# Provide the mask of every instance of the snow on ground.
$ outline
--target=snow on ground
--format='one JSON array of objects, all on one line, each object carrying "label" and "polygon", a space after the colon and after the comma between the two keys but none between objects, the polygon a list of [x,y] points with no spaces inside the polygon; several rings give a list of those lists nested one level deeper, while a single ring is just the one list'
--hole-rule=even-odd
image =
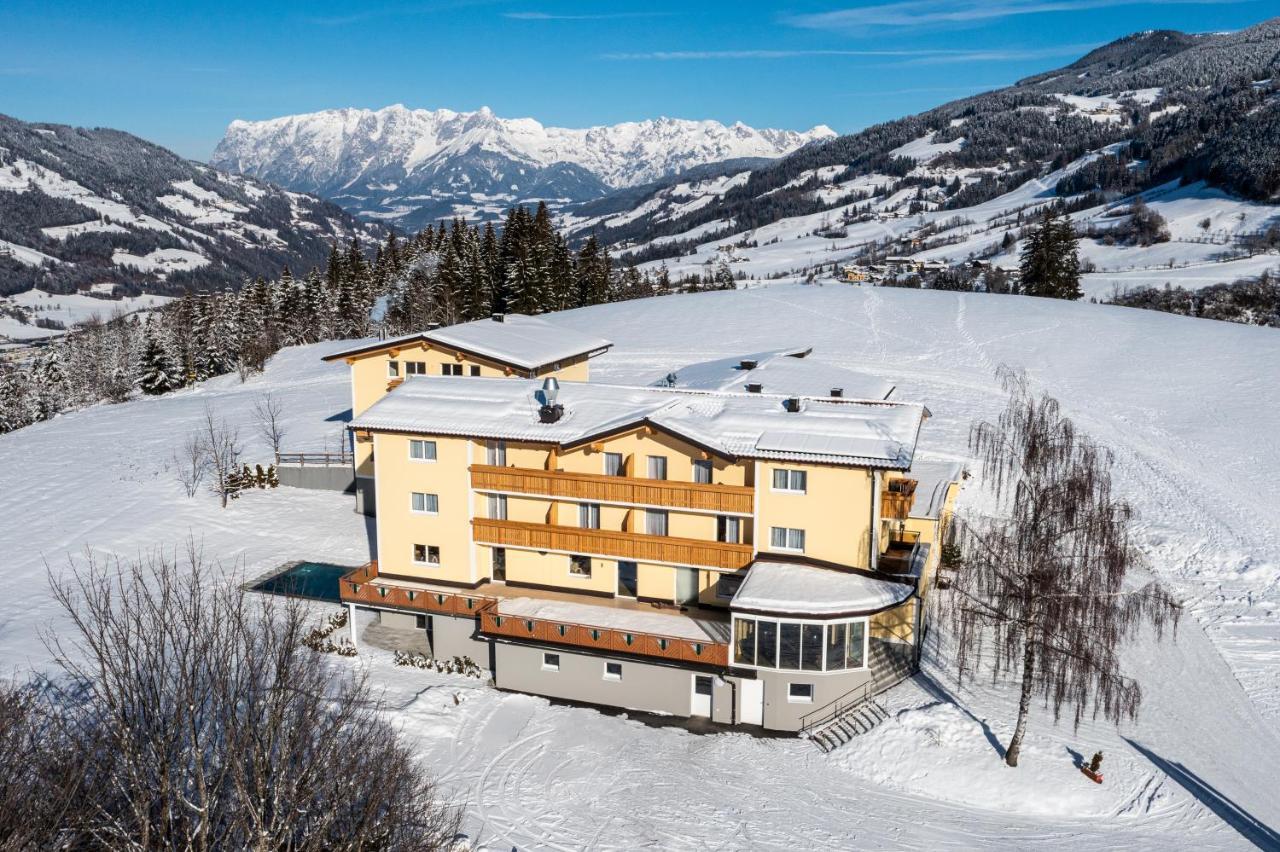
[{"label": "snow on ground", "polygon": [[[0,296],[0,307],[11,305],[22,308],[29,314],[31,319],[49,319],[68,327],[93,318],[107,319],[117,312],[129,313],[156,308],[172,300],[171,296],[147,295],[116,299],[96,298],[85,293],[57,294],[33,289],[8,296]],[[0,317],[0,337],[15,340],[28,340],[61,335],[63,331],[43,328],[22,322],[12,316]],[[114,284],[103,282],[91,285],[91,291],[110,294],[114,288]]]},{"label": "snow on ground", "polygon": [[951,141],[935,142],[936,133],[931,133],[926,136],[918,138],[888,152],[890,157],[902,157],[912,159],[923,165],[931,162],[944,154],[957,152],[963,148],[965,141],[963,137]]},{"label": "snow on ground", "polygon": [[1172,268],[1155,267],[1122,272],[1100,272],[1084,274],[1081,279],[1081,288],[1086,299],[1091,298],[1102,300],[1111,298],[1115,293],[1146,287],[1162,288],[1167,284],[1194,291],[1207,286],[1255,277],[1266,271],[1275,272],[1280,269],[1280,255],[1266,254],[1229,261],[1198,263]]},{"label": "snow on ground", "polygon": [[[486,849],[940,849],[1049,848],[1248,849],[1246,817],[1280,826],[1280,803],[1274,795],[1280,773],[1280,530],[1280,391],[1274,381],[1280,338],[1271,330],[1102,306],[1013,297],[869,288],[783,286],[600,306],[557,315],[557,322],[615,340],[615,348],[592,363],[596,380],[639,381],[679,360],[696,361],[767,349],[802,332],[819,361],[883,375],[934,412],[920,437],[923,454],[961,458],[970,421],[995,415],[1003,402],[991,370],[1002,361],[1027,369],[1034,383],[1056,394],[1080,426],[1116,450],[1118,485],[1142,513],[1138,533],[1154,570],[1189,608],[1176,643],[1158,646],[1147,636],[1125,652],[1126,664],[1142,680],[1146,700],[1137,724],[1055,727],[1037,706],[1021,768],[1006,769],[996,754],[1011,732],[1015,695],[986,681],[955,683],[944,629],[932,630],[924,674],[884,697],[891,719],[831,756],[796,738],[759,739],[744,733],[704,735],[493,690],[478,680],[392,666],[391,654],[364,645],[355,662],[333,658],[332,666],[361,666],[382,689],[387,711],[450,793],[467,804],[466,832]],[[207,553],[254,576],[294,558],[357,564],[370,557],[369,528],[346,495],[281,488],[250,493],[223,511],[208,493],[187,499],[171,472],[171,458],[208,403],[241,427],[250,460],[267,460],[266,447],[251,434],[250,404],[264,388],[283,396],[289,420],[288,448],[335,448],[350,399],[347,369],[318,360],[344,343],[287,349],[246,385],[226,376],[192,391],[77,412],[0,437],[0,467],[11,473],[0,493],[0,539],[6,571],[0,577],[0,651],[13,667],[47,662],[36,631],[61,625],[45,590],[46,563],[55,571],[83,549],[126,557],[196,536]],[[1096,788],[1075,770],[1073,752],[1086,759],[1101,747],[1108,783]]]},{"label": "snow on ground", "polygon": [[127,229],[113,223],[100,220],[92,220],[74,224],[46,227],[41,229],[42,233],[49,238],[60,241],[86,233],[127,233]]},{"label": "snow on ground", "polygon": [[152,251],[144,256],[134,255],[123,249],[115,249],[112,260],[115,265],[133,267],[143,272],[155,272],[162,277],[173,271],[188,271],[208,265],[209,259],[198,252],[184,249],[168,248],[161,248]]},{"label": "snow on ground", "polygon": [[57,258],[27,247],[6,241],[0,239],[0,257],[12,259],[27,266],[38,267],[45,263],[56,264],[63,262]]}]

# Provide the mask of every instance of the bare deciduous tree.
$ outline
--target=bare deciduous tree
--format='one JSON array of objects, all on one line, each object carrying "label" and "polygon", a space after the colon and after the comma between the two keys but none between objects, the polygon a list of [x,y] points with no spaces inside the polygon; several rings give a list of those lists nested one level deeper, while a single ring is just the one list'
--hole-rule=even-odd
[{"label": "bare deciduous tree", "polygon": [[[40,684],[39,699],[19,695],[14,706],[0,696],[0,757],[16,756],[0,763],[0,805],[44,798],[33,829],[0,815],[0,844],[6,848],[71,848],[219,850],[223,849],[356,850],[441,849],[456,838],[461,812],[443,802],[433,783],[370,698],[363,676],[334,670],[320,653],[303,645],[308,620],[298,602],[243,593],[230,576],[190,546],[185,561],[157,556],[129,565],[88,562],[52,580],[53,594],[74,627],[66,637],[45,637],[63,675]],[[29,719],[50,719],[53,736],[34,735]],[[10,716],[28,723],[5,727]]]},{"label": "bare deciduous tree", "polygon": [[207,466],[204,450],[203,442],[199,433],[192,433],[184,443],[180,453],[175,453],[173,460],[179,481],[182,485],[187,496],[193,498],[198,491],[203,480]]},{"label": "bare deciduous tree", "polygon": [[200,438],[208,471],[212,477],[211,485],[214,491],[220,498],[222,507],[226,508],[229,497],[235,490],[234,483],[239,470],[239,460],[241,452],[238,430],[231,426],[226,421],[216,418],[212,405],[206,404]]},{"label": "bare deciduous tree", "polygon": [[254,402],[253,412],[258,430],[261,437],[270,444],[274,456],[278,459],[281,445],[286,431],[283,418],[283,403],[270,392],[266,392]]},{"label": "bare deciduous tree", "polygon": [[1023,376],[1002,368],[1000,376],[1011,399],[997,422],[977,424],[970,433],[970,447],[978,459],[981,479],[999,506],[993,516],[958,517],[950,528],[964,560],[947,595],[939,596],[957,639],[959,676],[971,676],[989,661],[994,679],[1021,677],[1018,719],[1004,759],[1016,767],[1032,696],[1039,693],[1058,721],[1064,704],[1073,707],[1076,727],[1088,710],[1112,721],[1136,717],[1142,694],[1138,682],[1120,673],[1119,648],[1142,624],[1151,623],[1160,637],[1168,621],[1176,628],[1180,607],[1157,583],[1134,584],[1128,574],[1143,563],[1130,538],[1131,507],[1112,493],[1110,452],[1077,431],[1052,397],[1032,395]]}]

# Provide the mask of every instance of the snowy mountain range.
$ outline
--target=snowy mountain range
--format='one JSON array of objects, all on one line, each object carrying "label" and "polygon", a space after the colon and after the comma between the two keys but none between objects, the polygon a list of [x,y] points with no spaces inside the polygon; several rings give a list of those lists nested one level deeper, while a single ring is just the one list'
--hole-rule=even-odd
[{"label": "snowy mountain range", "polygon": [[214,166],[278,183],[291,189],[321,195],[358,214],[414,228],[448,215],[497,216],[515,202],[545,199],[558,205],[601,197],[616,189],[654,182],[697,166],[725,161],[773,159],[810,143],[835,137],[833,130],[821,125],[802,132],[666,118],[579,129],[548,127],[531,118],[503,119],[485,107],[475,112],[415,109],[396,104],[379,110],[339,109],[258,121],[232,121],[210,161]]},{"label": "snowy mountain range", "polygon": [[0,114],[0,296],[35,289],[58,293],[93,292],[180,294],[187,285],[205,289],[237,285],[249,276],[277,276],[285,263],[301,274],[325,263],[331,242],[380,238],[383,228],[359,222],[332,203],[189,161],[161,147],[121,131],[26,123]]},{"label": "snowy mountain range", "polygon": [[[682,179],[578,205],[560,220],[573,234],[593,234],[616,249],[625,262],[667,266],[671,275],[707,274],[709,267],[728,261],[738,277],[766,278],[830,273],[846,263],[866,262],[868,255],[910,255],[920,262],[953,266],[973,260],[1014,268],[1029,219],[1047,204],[1066,204],[1081,236],[1087,295],[1102,298],[1115,289],[1173,284],[1195,287],[1247,278],[1280,265],[1280,26],[1280,17],[1241,31],[1201,35],[1159,30],[1134,34],[1094,50],[1065,68],[1039,74],[1006,88],[963,99],[805,148],[762,166]],[[1142,238],[1132,223],[1138,195],[1162,221],[1157,239]]]}]

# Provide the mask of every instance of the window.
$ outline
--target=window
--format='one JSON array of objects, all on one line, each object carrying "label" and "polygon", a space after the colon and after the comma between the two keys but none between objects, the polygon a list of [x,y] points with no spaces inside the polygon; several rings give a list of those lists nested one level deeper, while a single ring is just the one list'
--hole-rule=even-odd
[{"label": "window", "polygon": [[441,373],[446,376],[461,376],[463,373],[463,368],[461,364],[455,363],[450,363],[446,362],[441,365],[442,368]]},{"label": "window", "polygon": [[506,495],[489,495],[487,502],[488,518],[495,520],[507,520],[507,512],[508,504]]},{"label": "window", "polygon": [[481,370],[480,366],[476,365],[472,365],[469,370],[470,376],[481,376]]},{"label": "window", "polygon": [[436,442],[427,440],[422,440],[414,439],[409,441],[409,455],[411,460],[418,461],[429,461],[434,462],[437,458],[437,451]]},{"label": "window", "polygon": [[493,466],[506,466],[506,445],[505,441],[491,441],[486,444],[486,464]]},{"label": "window", "polygon": [[496,547],[491,550],[491,576],[494,581],[506,582],[506,553],[505,548]]},{"label": "window", "polygon": [[584,503],[579,505],[579,527],[586,529],[600,529],[600,506],[597,504]]},{"label": "window", "polygon": [[622,678],[622,664],[618,662],[605,662],[604,669],[603,680],[620,681]]},{"label": "window", "polygon": [[440,561],[440,551],[438,546],[418,544],[413,544],[413,562],[420,564],[425,564],[438,565]]},{"label": "window", "polygon": [[800,529],[772,527],[770,544],[772,549],[799,552],[803,552],[805,547],[805,531]]},{"label": "window", "polygon": [[790,683],[788,689],[788,702],[795,703],[812,703],[814,694],[814,685],[810,683]]},{"label": "window", "polygon": [[620,453],[616,453],[606,452],[604,455],[604,474],[610,476],[625,476],[624,456]]},{"label": "window", "polygon": [[861,619],[831,623],[790,621],[735,617],[733,621],[734,664],[801,671],[838,671],[865,667],[866,619]]},{"label": "window", "polygon": [[405,369],[406,375],[427,375],[427,366],[426,362],[418,361],[405,362]]},{"label": "window", "polygon": [[668,512],[664,510],[659,510],[647,509],[645,512],[647,534],[651,535],[664,536],[668,535]]},{"label": "window", "polygon": [[721,542],[734,543],[740,543],[740,529],[741,523],[740,518],[724,516],[717,516],[717,540]]},{"label": "window", "polygon": [[693,482],[703,484],[710,484],[712,481],[712,474],[713,466],[711,460],[695,460],[693,463]]},{"label": "window", "polygon": [[665,480],[667,477],[667,458],[664,456],[647,456],[647,470],[648,478],[658,480]]},{"label": "window", "polygon": [[399,362],[394,360],[389,360],[387,363],[387,374],[389,378],[395,378],[399,376]]},{"label": "window", "polygon": [[592,575],[592,562],[589,556],[574,555],[570,557],[569,572],[571,576],[589,579]]},{"label": "window", "polygon": [[715,591],[717,599],[722,600],[731,600],[740,587],[744,579],[744,575],[730,574],[722,574],[717,577]]},{"label": "window", "polygon": [[411,492],[411,510],[416,513],[433,514],[437,514],[439,509],[438,500],[438,495],[418,492]]},{"label": "window", "polygon": [[774,469],[772,488],[776,491],[799,493],[805,493],[807,489],[807,472],[802,470]]},{"label": "window", "polygon": [[742,665],[756,665],[756,620],[746,618],[737,618],[734,624],[735,652],[735,663]]},{"label": "window", "polygon": [[560,655],[555,653],[543,653],[542,669],[546,671],[554,671],[558,672],[560,668]]}]

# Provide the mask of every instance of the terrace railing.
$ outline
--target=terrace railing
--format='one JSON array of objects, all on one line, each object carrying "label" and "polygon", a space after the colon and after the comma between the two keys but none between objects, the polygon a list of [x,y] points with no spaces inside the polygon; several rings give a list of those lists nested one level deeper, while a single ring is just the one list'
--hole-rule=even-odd
[{"label": "terrace railing", "polygon": [[494,491],[598,502],[651,506],[748,515],[753,512],[754,488],[742,486],[647,479],[632,477],[484,465],[471,465],[472,488],[478,491]]}]

